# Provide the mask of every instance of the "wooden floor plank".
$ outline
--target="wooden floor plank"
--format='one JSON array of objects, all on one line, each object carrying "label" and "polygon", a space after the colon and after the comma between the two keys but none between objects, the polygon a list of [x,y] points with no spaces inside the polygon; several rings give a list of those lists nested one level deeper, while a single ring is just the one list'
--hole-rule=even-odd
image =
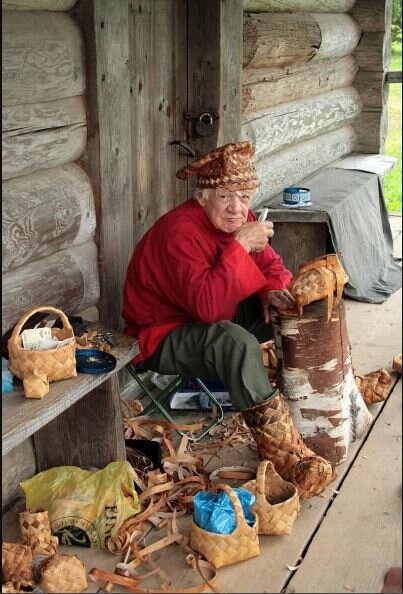
[{"label": "wooden floor plank", "polygon": [[382,414],[360,452],[359,457],[341,487],[340,491],[322,523],[301,565],[290,582],[286,592],[299,593],[320,593],[359,592],[376,593],[382,591],[384,576],[390,567],[402,565],[401,508],[402,485],[401,472],[402,465],[401,442],[402,417],[401,412],[402,384],[401,379],[385,404]]}]

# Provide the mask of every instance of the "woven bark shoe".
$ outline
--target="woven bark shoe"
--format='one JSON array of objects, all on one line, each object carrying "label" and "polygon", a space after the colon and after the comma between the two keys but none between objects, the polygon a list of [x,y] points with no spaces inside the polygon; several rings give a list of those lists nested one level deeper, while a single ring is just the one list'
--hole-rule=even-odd
[{"label": "woven bark shoe", "polygon": [[288,405],[280,394],[270,400],[241,412],[257,444],[259,457],[263,459],[270,460],[280,476],[296,485],[301,498],[310,498],[322,492],[329,483],[336,478],[337,474],[330,462],[317,455],[305,445],[291,418]]}]

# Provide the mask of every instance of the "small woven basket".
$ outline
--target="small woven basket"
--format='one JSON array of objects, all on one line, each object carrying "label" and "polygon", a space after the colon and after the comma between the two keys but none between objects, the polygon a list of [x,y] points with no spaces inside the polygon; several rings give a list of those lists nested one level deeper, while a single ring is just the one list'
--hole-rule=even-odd
[{"label": "small woven basket", "polygon": [[24,325],[31,316],[38,312],[47,312],[55,314],[60,317],[63,323],[63,329],[53,328],[51,330],[52,335],[59,340],[64,340],[68,338],[74,337],[74,332],[65,314],[61,311],[50,306],[44,306],[31,309],[24,314],[16,325],[8,342],[9,358],[9,365],[10,369],[18,378],[22,380],[26,377],[33,374],[35,372],[45,374],[50,382],[71,378],[77,376],[75,353],[76,348],[74,340],[70,343],[57,349],[52,349],[41,351],[33,351],[27,350],[22,347],[22,340],[20,333]]},{"label": "small woven basket", "polygon": [[197,526],[193,520],[191,526],[191,547],[202,555],[216,568],[232,564],[258,556],[260,552],[258,534],[258,518],[253,526],[249,526],[245,519],[240,501],[232,488],[224,484],[217,484],[216,490],[223,490],[228,494],[235,511],[237,524],[235,530],[230,534],[220,534],[207,531]]},{"label": "small woven basket", "polygon": [[402,374],[402,354],[400,353],[393,358],[392,367],[397,373]]},{"label": "small woven basket", "polygon": [[44,561],[40,566],[41,578],[39,584],[44,593],[78,593],[86,590],[88,586],[85,567],[82,561],[75,555],[68,555],[56,554]]},{"label": "small woven basket", "polygon": [[53,555],[57,552],[58,538],[52,535],[51,530],[48,512],[40,508],[31,508],[19,514],[19,522],[22,538],[22,542],[30,547],[33,555]]},{"label": "small woven basket", "polygon": [[361,394],[366,405],[369,405],[384,401],[388,396],[393,384],[393,380],[389,374],[383,367],[373,372],[367,374],[363,376],[359,375],[356,376],[355,380]]},{"label": "small woven basket", "polygon": [[252,508],[258,517],[259,521],[259,534],[274,535],[283,535],[290,534],[297,516],[300,509],[300,505],[298,491],[295,485],[282,479],[280,475],[276,472],[272,462],[265,460],[259,464],[257,471],[256,480],[249,481],[241,486],[256,495],[256,501]]},{"label": "small woven basket", "polygon": [[[328,254],[315,259],[310,262],[302,263],[299,267],[298,273],[291,282],[289,289],[295,299],[297,308],[299,315],[302,315],[303,307],[315,301],[327,298],[328,302],[328,321],[330,320],[333,307],[338,305],[341,302],[344,285],[348,281],[348,277],[343,268],[336,254]],[[334,298],[334,292],[336,292],[336,298]]]},{"label": "small woven basket", "polygon": [[17,591],[22,587],[34,587],[35,583],[33,577],[32,552],[29,546],[18,543],[12,543],[4,542],[2,545],[2,577],[5,582],[11,582]]}]

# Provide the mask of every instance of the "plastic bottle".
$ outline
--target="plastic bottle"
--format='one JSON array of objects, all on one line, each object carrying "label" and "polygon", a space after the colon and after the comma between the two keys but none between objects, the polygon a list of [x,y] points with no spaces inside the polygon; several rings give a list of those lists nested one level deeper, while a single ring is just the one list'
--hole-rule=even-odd
[{"label": "plastic bottle", "polygon": [[13,387],[13,375],[9,369],[8,368],[8,361],[3,356],[2,359],[2,394],[10,392],[12,392],[14,388]]}]

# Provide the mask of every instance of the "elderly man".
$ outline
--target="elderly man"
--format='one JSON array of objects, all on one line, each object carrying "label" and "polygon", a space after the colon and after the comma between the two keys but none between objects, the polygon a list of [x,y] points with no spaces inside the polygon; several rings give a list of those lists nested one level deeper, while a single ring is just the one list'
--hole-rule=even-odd
[{"label": "elderly man", "polygon": [[128,269],[124,290],[123,316],[127,323],[126,332],[139,340],[140,352],[135,361],[138,369],[220,381],[225,385],[236,408],[241,411],[257,443],[260,457],[271,460],[282,477],[296,483],[302,496],[310,497],[321,491],[332,478],[333,471],[329,463],[307,448],[293,425],[287,405],[279,393],[271,387],[263,363],[259,343],[272,337],[269,308],[286,309],[294,307],[294,299],[286,288],[292,276],[267,241],[273,234],[273,223],[266,221],[258,222],[250,209],[259,182],[251,160],[255,150],[252,142],[239,142],[218,148],[180,170],[176,176],[182,180],[196,175],[197,188],[192,198],[161,217],[145,235],[135,249]]}]

